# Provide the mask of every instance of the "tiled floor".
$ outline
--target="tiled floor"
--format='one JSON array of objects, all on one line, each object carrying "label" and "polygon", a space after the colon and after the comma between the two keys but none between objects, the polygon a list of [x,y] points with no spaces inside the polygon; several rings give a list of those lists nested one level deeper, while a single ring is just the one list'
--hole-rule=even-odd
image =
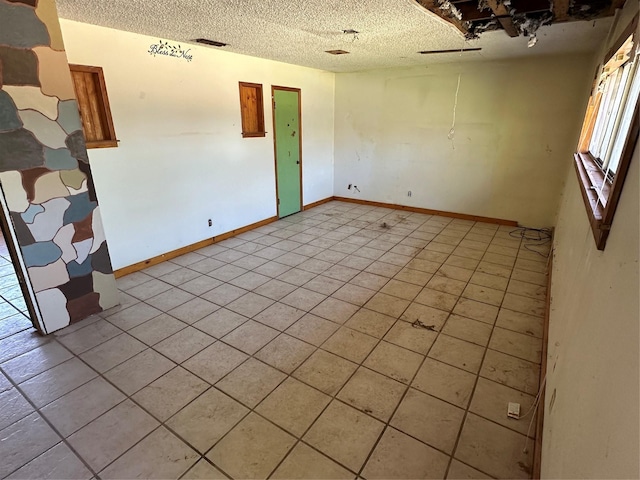
[{"label": "tiled floor", "polygon": [[[531,476],[532,440],[525,441],[532,414],[519,420],[507,419],[507,402],[520,402],[523,415],[531,409],[538,389],[546,279],[546,258],[524,247],[527,242],[509,235],[513,228],[366,206],[332,202],[118,280],[123,305],[44,338],[24,330],[0,340],[0,440],[0,477],[21,478],[367,478],[527,478]],[[548,244],[533,247],[546,253]]]}]

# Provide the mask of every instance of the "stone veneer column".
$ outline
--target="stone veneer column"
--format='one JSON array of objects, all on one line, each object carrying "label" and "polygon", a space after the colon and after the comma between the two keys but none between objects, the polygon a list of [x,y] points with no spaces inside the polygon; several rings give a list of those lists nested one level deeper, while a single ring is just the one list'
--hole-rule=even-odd
[{"label": "stone veneer column", "polygon": [[118,304],[116,286],[93,183],[78,109],[54,0],[0,0],[0,179],[22,254],[45,326],[48,333]]}]

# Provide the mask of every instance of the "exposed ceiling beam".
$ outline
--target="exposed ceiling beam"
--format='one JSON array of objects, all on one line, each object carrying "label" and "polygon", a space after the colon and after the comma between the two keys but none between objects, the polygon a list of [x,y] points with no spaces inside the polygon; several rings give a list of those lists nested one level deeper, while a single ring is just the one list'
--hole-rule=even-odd
[{"label": "exposed ceiling beam", "polygon": [[510,37],[519,37],[519,32],[517,28],[514,24],[510,14],[508,10],[503,3],[500,3],[496,0],[487,0],[487,4],[491,9],[497,18],[498,21],[506,32]]},{"label": "exposed ceiling beam", "polygon": [[625,0],[612,0],[611,9],[610,7],[609,15],[614,15],[616,10],[623,7],[625,3]]},{"label": "exposed ceiling beam", "polygon": [[468,30],[466,29],[461,21],[454,17],[451,17],[445,14],[440,8],[435,0],[416,0],[417,3],[426,9],[430,11],[446,21],[454,25],[459,30],[464,34],[468,34]]},{"label": "exposed ceiling beam", "polygon": [[569,6],[570,0],[554,0],[553,7],[554,18],[554,22],[564,22],[569,20],[569,14],[568,16]]}]

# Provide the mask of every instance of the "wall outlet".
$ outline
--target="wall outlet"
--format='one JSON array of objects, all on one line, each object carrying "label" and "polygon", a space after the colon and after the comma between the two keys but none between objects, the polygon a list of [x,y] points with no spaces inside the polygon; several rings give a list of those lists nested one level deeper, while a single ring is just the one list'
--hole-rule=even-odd
[{"label": "wall outlet", "polygon": [[411,197],[412,196],[412,192],[409,190],[407,194],[408,197]]},{"label": "wall outlet", "polygon": [[208,219],[208,226],[211,227],[212,227],[213,224],[212,219]]}]

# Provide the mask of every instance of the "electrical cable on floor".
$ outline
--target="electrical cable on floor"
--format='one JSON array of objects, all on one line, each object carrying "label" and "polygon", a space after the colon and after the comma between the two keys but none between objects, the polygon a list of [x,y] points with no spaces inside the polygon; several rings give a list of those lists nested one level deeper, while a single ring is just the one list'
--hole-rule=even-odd
[{"label": "electrical cable on floor", "polygon": [[[545,372],[545,375],[540,385],[540,387],[535,399],[534,403],[526,414],[520,416],[520,419],[526,418],[532,411],[536,410],[542,397],[541,395],[546,383],[546,378],[547,376]],[[527,432],[525,439],[525,443],[523,449],[523,454],[528,452],[527,448],[527,444],[529,437],[531,429],[535,416],[532,416]]]},{"label": "electrical cable on floor", "polygon": [[545,258],[549,258],[549,252],[544,253],[532,247],[545,245],[551,242],[552,236],[552,230],[548,228],[537,229],[524,227],[520,227],[510,232],[509,235],[513,238],[520,238],[524,240],[537,243],[524,244],[524,248]]}]

